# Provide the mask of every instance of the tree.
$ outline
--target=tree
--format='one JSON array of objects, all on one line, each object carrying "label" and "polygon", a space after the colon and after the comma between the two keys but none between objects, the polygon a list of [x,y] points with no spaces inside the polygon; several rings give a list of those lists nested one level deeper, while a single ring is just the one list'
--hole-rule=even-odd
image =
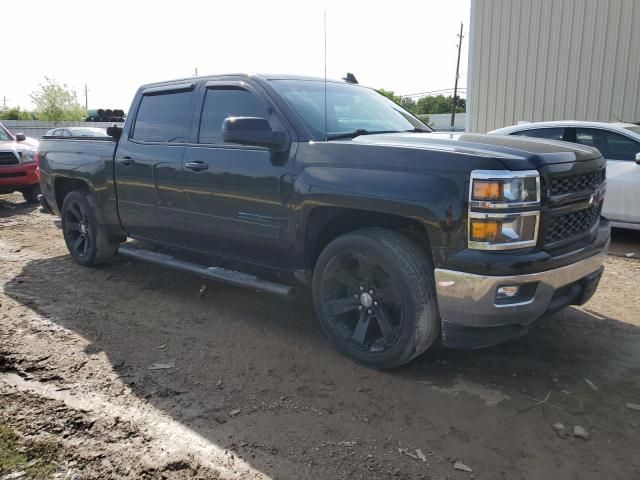
[{"label": "tree", "polygon": [[18,107],[7,109],[0,112],[0,120],[33,120],[35,115],[31,112],[23,111]]},{"label": "tree", "polygon": [[412,113],[416,113],[416,102],[409,97],[404,97],[396,95],[394,91],[382,89],[378,89],[377,91]]},{"label": "tree", "polygon": [[60,84],[45,76],[45,83],[40,85],[39,89],[31,94],[31,98],[36,107],[35,111],[37,115],[38,119],[50,121],[77,121],[86,119],[87,112],[85,108],[77,102],[75,93],[65,84]]},{"label": "tree", "polygon": [[[423,114],[441,114],[452,113],[453,105],[453,96],[448,96],[438,95],[436,96],[427,96],[419,99],[416,104],[416,113]],[[466,110],[466,103],[465,99],[458,98],[456,109],[456,113],[464,113]]]}]

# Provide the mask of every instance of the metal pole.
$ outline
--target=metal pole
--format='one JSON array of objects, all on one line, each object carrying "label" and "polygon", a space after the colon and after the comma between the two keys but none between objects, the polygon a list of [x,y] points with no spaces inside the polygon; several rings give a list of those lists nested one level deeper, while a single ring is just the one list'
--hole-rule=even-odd
[{"label": "metal pole", "polygon": [[85,93],[85,108],[88,109],[88,88],[86,83],[84,87]]},{"label": "metal pole", "polygon": [[463,35],[463,25],[461,22],[460,34],[458,35],[459,39],[458,47],[457,62],[455,81],[453,99],[453,109],[451,119],[451,130],[455,129],[454,128],[455,116],[457,104],[457,92],[459,76],[459,68],[460,62],[461,50]]}]

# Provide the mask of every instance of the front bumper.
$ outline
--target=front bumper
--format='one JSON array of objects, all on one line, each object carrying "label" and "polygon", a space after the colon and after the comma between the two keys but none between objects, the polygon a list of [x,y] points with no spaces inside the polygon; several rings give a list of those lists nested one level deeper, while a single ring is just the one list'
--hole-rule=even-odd
[{"label": "front bumper", "polygon": [[34,163],[27,163],[29,164],[24,164],[0,167],[0,192],[9,193],[39,183],[39,179],[36,170],[38,166]]},{"label": "front bumper", "polygon": [[[438,302],[442,323],[442,338],[445,345],[454,347],[475,348],[493,345],[523,335],[527,332],[529,325],[545,314],[555,311],[572,304],[583,304],[593,295],[603,270],[603,264],[607,250],[570,265],[547,271],[529,274],[510,276],[489,276],[436,268],[435,275]],[[523,286],[524,296],[510,300],[508,304],[503,300],[496,300],[497,289],[502,286],[516,286]]]}]

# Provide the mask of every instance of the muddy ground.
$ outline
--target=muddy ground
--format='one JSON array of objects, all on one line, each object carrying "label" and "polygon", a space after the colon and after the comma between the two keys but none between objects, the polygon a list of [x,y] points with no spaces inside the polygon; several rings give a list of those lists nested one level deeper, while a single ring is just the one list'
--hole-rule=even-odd
[{"label": "muddy ground", "polygon": [[[26,459],[30,441],[52,441],[57,447],[51,478],[422,479],[640,479],[640,413],[626,404],[640,404],[640,259],[609,256],[603,281],[595,297],[585,307],[568,309],[536,325],[527,337],[501,346],[475,351],[435,349],[393,373],[372,371],[349,362],[330,348],[310,306],[211,282],[201,297],[202,279],[121,258],[109,266],[93,269],[81,268],[70,259],[52,219],[15,196],[0,197],[0,425],[14,430]],[[640,237],[624,235],[623,251],[638,247]],[[585,428],[589,439],[571,436],[575,425]],[[0,475],[25,470],[24,479],[38,474],[19,466]],[[455,469],[456,460],[471,468],[472,472]],[[562,423],[568,433],[553,430],[556,422]]]}]

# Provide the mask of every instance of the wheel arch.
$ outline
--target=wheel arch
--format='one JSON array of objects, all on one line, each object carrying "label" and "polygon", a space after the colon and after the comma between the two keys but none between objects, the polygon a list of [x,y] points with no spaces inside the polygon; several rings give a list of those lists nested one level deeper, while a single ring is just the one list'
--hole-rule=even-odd
[{"label": "wheel arch", "polygon": [[318,206],[308,212],[304,237],[304,263],[306,272],[313,272],[318,258],[325,247],[332,241],[340,236],[350,232],[370,227],[386,228],[400,233],[409,239],[427,254],[428,258],[433,262],[432,244],[429,233],[430,227],[420,220],[416,218],[384,212],[332,206]]},{"label": "wheel arch", "polygon": [[56,204],[58,211],[62,211],[62,206],[66,196],[73,191],[83,191],[88,193],[92,191],[90,184],[85,180],[83,179],[61,176],[54,178],[54,185],[53,183]]}]

